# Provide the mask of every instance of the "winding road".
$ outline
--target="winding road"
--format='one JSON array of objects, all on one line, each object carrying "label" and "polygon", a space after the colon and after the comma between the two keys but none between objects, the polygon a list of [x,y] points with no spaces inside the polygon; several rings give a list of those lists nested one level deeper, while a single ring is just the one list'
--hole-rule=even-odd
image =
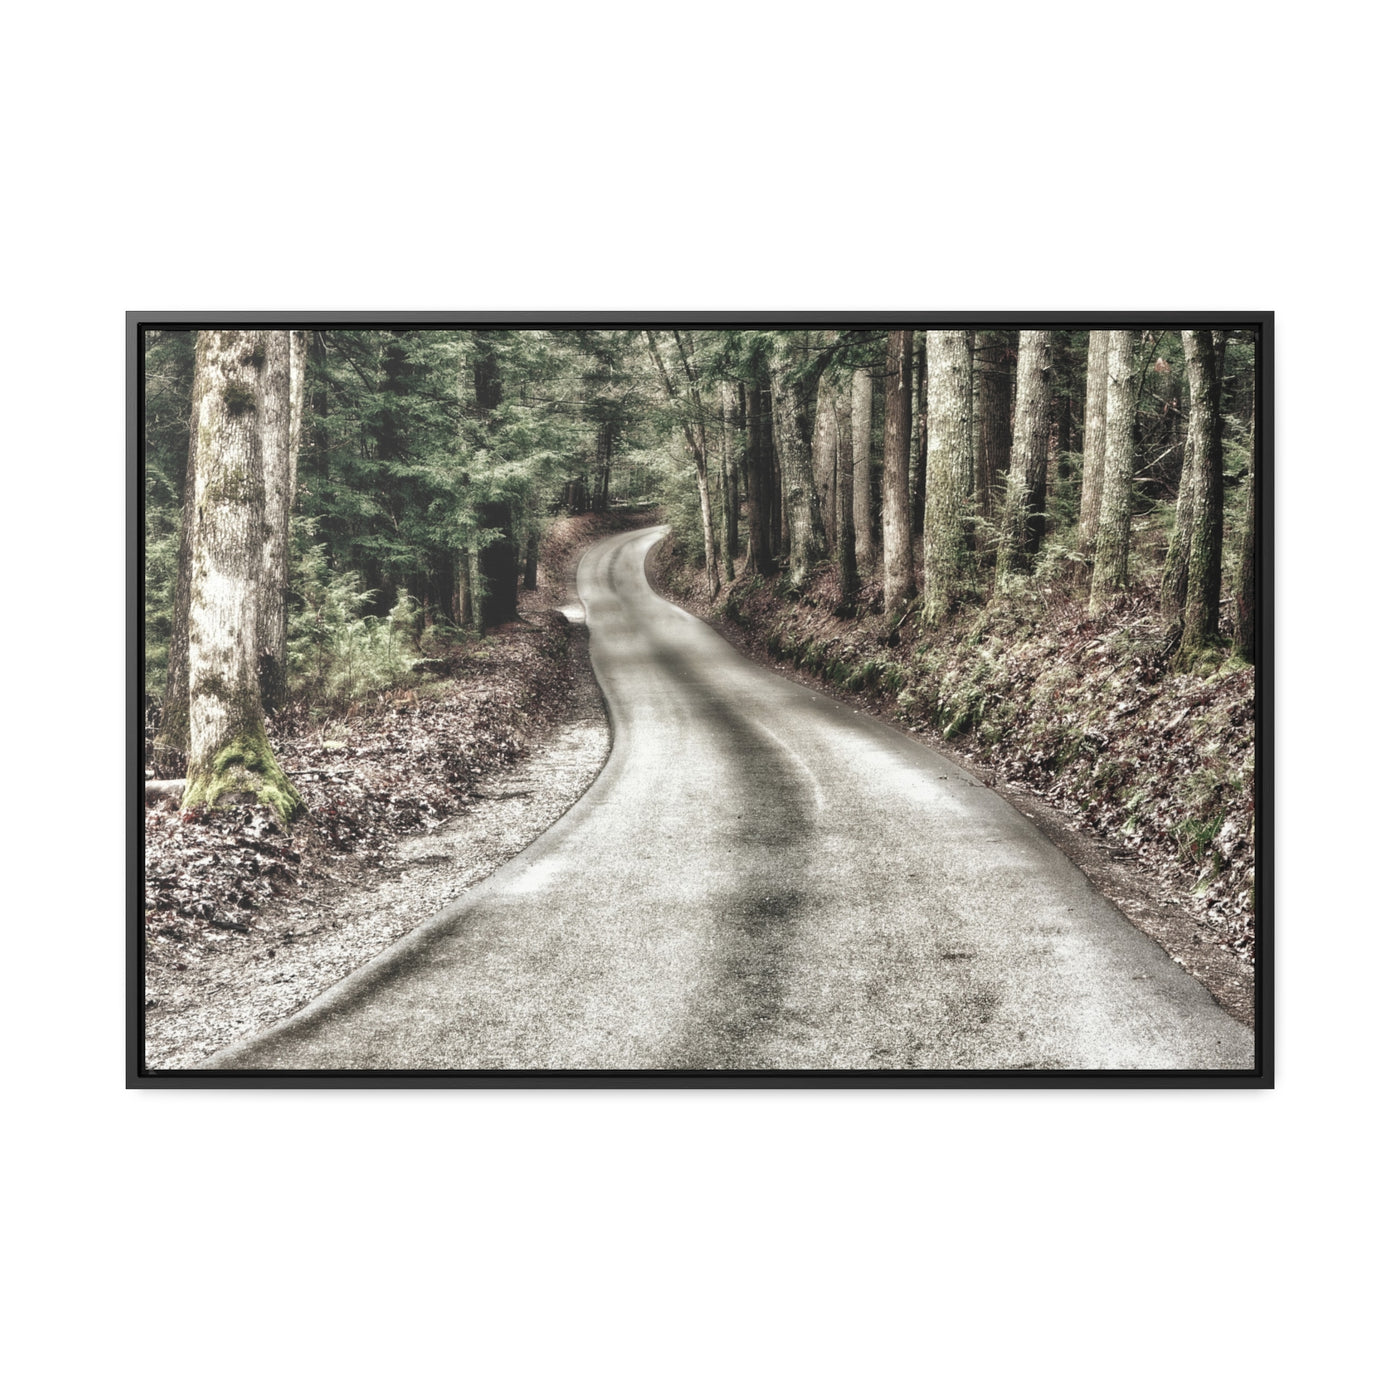
[{"label": "winding road", "polygon": [[1090,886],[1085,876],[1010,805],[960,768],[897,731],[744,659],[702,622],[658,597],[646,582],[643,559],[662,531],[649,528],[593,545],[578,568],[593,663],[610,710],[615,739],[609,761],[587,794],[545,835],[469,893],[283,1023],[214,1057],[203,1069],[390,1069],[1252,1069],[1253,1035]]}]

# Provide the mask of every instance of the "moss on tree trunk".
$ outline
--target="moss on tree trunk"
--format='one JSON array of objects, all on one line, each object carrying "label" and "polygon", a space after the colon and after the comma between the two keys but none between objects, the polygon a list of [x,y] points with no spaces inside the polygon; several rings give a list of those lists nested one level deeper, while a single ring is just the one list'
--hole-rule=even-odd
[{"label": "moss on tree trunk", "polygon": [[305,804],[276,760],[259,717],[252,728],[246,728],[215,754],[211,761],[198,772],[191,774],[184,792],[182,808],[242,804],[260,805],[269,808],[284,827],[305,811]]}]

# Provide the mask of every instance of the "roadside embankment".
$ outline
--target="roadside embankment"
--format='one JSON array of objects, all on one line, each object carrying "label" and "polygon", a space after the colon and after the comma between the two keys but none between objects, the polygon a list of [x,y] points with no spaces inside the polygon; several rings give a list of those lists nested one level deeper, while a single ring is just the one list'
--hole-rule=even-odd
[{"label": "roadside embankment", "polygon": [[[1175,905],[1195,923],[1178,960],[1216,962],[1233,978],[1253,963],[1254,668],[1220,656],[1183,675],[1169,669],[1170,637],[1148,598],[1131,595],[1096,617],[1068,585],[1028,585],[1014,597],[964,609],[940,627],[926,626],[914,611],[898,619],[893,635],[878,611],[874,588],[840,616],[832,569],[819,571],[799,598],[784,594],[780,581],[744,574],[709,601],[702,574],[679,557],[669,537],[652,553],[652,577],[660,591],[710,621],[750,655],[822,687],[948,751],[1043,823],[1054,813],[1097,846],[1104,870],[1130,862],[1158,885],[1158,895],[1136,903]],[[1140,925],[1145,922],[1121,890],[1106,889]],[[1092,864],[1081,840],[1075,860]]]}]

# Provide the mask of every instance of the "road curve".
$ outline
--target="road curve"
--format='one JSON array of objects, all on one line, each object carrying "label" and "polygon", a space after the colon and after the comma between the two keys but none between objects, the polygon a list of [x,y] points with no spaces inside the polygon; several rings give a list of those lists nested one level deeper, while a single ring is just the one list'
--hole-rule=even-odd
[{"label": "road curve", "polygon": [[1009,804],[958,767],[893,729],[747,661],[700,621],[654,595],[644,576],[644,556],[662,532],[654,528],[605,539],[581,560],[577,588],[586,608],[592,658],[615,727],[612,755],[593,787],[550,831],[471,892],[283,1023],[210,1059],[202,1069],[676,1069],[1252,1069],[1252,1035],[1091,887],[1082,873]]}]

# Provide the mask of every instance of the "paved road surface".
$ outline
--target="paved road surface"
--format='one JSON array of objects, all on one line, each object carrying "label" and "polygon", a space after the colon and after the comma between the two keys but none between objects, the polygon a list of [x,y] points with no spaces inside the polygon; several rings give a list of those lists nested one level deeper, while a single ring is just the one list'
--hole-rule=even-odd
[{"label": "paved road surface", "polygon": [[541,839],[455,904],[283,1024],[212,1059],[205,1067],[305,1069],[626,1068],[1251,1068],[1253,1037],[1146,937],[1133,928],[1026,819],[961,769],[887,726],[750,663],[699,621],[655,596],[644,579],[643,557],[662,532],[652,529],[606,539],[583,556],[577,585],[587,610],[592,658],[614,719],[615,745],[604,771],[582,800]]}]

